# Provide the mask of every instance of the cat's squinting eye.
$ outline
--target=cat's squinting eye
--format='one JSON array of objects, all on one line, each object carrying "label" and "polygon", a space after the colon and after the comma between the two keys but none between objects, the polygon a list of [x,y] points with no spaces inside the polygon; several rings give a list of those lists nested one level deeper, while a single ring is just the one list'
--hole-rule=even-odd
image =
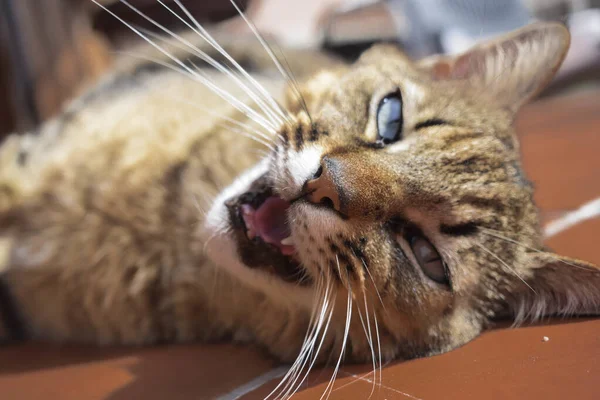
[{"label": "cat's squinting eye", "polygon": [[449,280],[446,266],[439,253],[433,245],[423,236],[419,234],[412,234],[407,237],[410,247],[420,267],[427,277],[440,284],[449,285]]},{"label": "cat's squinting eye", "polygon": [[403,115],[402,99],[399,91],[385,96],[379,103],[376,116],[378,136],[377,137],[377,141],[385,145],[395,142],[401,139],[402,135]]}]

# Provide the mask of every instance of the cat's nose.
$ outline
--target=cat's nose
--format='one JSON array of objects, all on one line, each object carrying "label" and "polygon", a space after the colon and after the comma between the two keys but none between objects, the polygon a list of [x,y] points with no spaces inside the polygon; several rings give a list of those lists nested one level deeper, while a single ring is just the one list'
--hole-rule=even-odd
[{"label": "cat's nose", "polygon": [[325,158],[322,162],[320,167],[311,180],[307,181],[304,186],[305,198],[311,203],[325,206],[337,210],[339,213],[341,210],[341,203],[340,198],[335,180],[334,169],[336,168],[332,168],[331,163]]}]

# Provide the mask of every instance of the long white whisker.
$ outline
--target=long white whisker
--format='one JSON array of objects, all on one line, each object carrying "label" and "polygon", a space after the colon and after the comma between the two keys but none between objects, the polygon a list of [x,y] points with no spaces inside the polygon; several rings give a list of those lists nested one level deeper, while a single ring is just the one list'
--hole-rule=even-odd
[{"label": "long white whisker", "polygon": [[207,250],[206,250],[210,242],[217,237],[225,234],[228,231],[222,232],[218,231],[214,233],[204,242],[203,249],[203,251],[205,254]]},{"label": "long white whisker", "polygon": [[[501,239],[514,244],[535,252],[543,254],[547,254],[549,253],[543,251],[526,245],[520,242],[507,237],[502,235],[495,230],[487,228],[481,228],[482,233],[496,238]],[[595,269],[582,266],[571,263],[555,255],[549,254],[549,255],[554,258],[558,261],[573,267],[581,269],[590,271],[594,271]]]},{"label": "long white whisker", "polygon": [[275,125],[280,125],[284,122],[275,115],[269,106],[234,74],[228,69],[197,47],[184,38],[163,26],[143,13],[125,0],[119,0],[136,13],[152,24],[180,42],[177,43],[182,43],[188,48],[173,43],[166,38],[149,31],[136,28],[141,32],[148,36],[158,39],[174,46],[182,50],[190,51],[204,61],[233,80],[237,86],[241,88],[267,115]]},{"label": "long white whisker", "polygon": [[507,268],[517,277],[531,290],[535,293],[537,294],[533,288],[512,268],[504,261],[499,257],[491,251],[481,244],[476,242],[476,245],[485,251],[496,259],[500,262]]},{"label": "long white whisker", "polygon": [[[365,269],[373,284],[373,286],[381,304],[384,310],[386,310],[386,309],[381,296],[378,290],[373,277],[370,271],[365,262],[364,258],[360,257],[359,257]],[[357,258],[359,256],[354,253],[354,250],[353,252]]]},{"label": "long white whisker", "polygon": [[208,214],[208,211],[203,208],[200,204],[197,197],[193,194],[192,195],[192,200],[198,212],[204,217]]},{"label": "long white whisker", "polygon": [[382,385],[382,365],[383,361],[381,353],[381,348],[380,335],[378,325],[377,315],[376,310],[373,314],[374,318],[375,329],[377,342],[378,349],[379,367],[380,371],[379,376],[379,387],[383,386]]},{"label": "long white whisker", "polygon": [[[363,292],[365,303],[365,312],[367,319],[367,323],[363,318],[362,313],[358,304],[357,306],[357,310],[361,324],[371,351],[373,370],[374,377],[373,382],[376,378],[376,364],[375,355],[370,326],[367,328],[369,324],[367,303],[366,302],[366,294]],[[372,390],[369,396],[369,400],[372,396],[375,388],[375,384],[373,384]]]},{"label": "long white whisker", "polygon": [[369,314],[369,308],[367,303],[366,292],[363,292],[363,296],[365,308],[366,319],[368,331],[369,344],[371,349],[372,354],[373,372],[373,381],[374,381],[371,393],[369,397],[370,399],[373,394],[375,389],[375,381],[377,378],[377,371],[375,353],[373,343],[373,339]]},{"label": "long white whisker", "polygon": [[[270,143],[273,142],[272,138],[265,134],[259,131],[255,132],[260,136],[266,141]],[[203,73],[199,67],[197,66],[192,62],[191,64],[195,67],[198,74],[203,74]],[[275,151],[275,149],[273,145],[271,144],[267,144],[267,147],[273,151]],[[208,77],[205,78],[208,79]],[[263,143],[265,142],[260,142]]]},{"label": "long white whisker", "polygon": [[269,143],[248,133],[243,130],[237,128],[229,127],[228,129],[235,133],[239,134],[250,139],[255,141],[258,143],[263,145],[268,148],[272,151],[274,151],[274,147]]},{"label": "long white whisker", "polygon": [[[207,194],[203,191],[191,194],[192,199],[194,202],[197,209],[202,213],[203,217],[205,217],[213,202],[217,195],[216,193]],[[204,203],[204,208],[200,204],[197,195],[201,196]],[[207,191],[211,191],[207,188],[202,188]]]},{"label": "long white whisker", "polygon": [[[246,130],[246,133],[250,134],[254,133],[264,140],[260,141],[272,150],[275,150],[272,144],[272,138],[263,132],[262,132],[247,124],[245,124],[230,117],[213,111],[196,103],[191,102],[172,95],[162,93],[160,94],[180,103],[189,105],[201,111],[225,121],[221,123],[226,122]],[[174,71],[183,75],[189,78],[189,73],[159,59],[128,52],[119,51],[114,53],[141,59],[143,60],[152,62]],[[252,121],[256,123],[253,119]]]},{"label": "long white whisker", "polygon": [[279,51],[283,58],[287,68],[288,74],[288,80],[291,84],[298,99],[309,119],[312,124],[313,121],[309,111],[304,97],[301,93],[298,87],[298,83],[284,53],[279,48]]},{"label": "long white whisker", "polygon": [[[242,83],[236,75],[228,68],[223,67],[222,65],[215,61],[209,56],[197,49],[192,48],[191,51],[201,59],[229,77],[235,82],[237,86],[241,88],[260,109],[267,114],[267,117],[275,124],[279,125],[283,123],[271,110],[252,90]],[[150,31],[146,32],[146,29],[138,28],[147,35],[175,47],[185,51],[190,51],[181,45],[173,40],[170,40],[154,33]],[[201,68],[192,63],[196,68],[196,72],[201,73]]]},{"label": "long white whisker", "polygon": [[331,379],[328,384],[323,394],[319,400],[323,400],[324,397],[328,399],[330,395],[341,364],[341,362],[345,353],[352,315],[352,292],[349,283],[348,292],[347,311],[347,315],[343,338],[342,345],[339,357]]},{"label": "long white whisker", "polygon": [[[291,82],[294,83],[273,52],[262,36],[258,31],[255,25],[249,20],[245,14],[239,7],[234,0],[230,0],[230,1],[255,36],[273,61],[276,67],[282,75],[286,79]],[[294,84],[293,87],[296,93],[302,100],[305,105],[304,100],[296,85]],[[308,113],[308,109],[305,110],[310,118],[310,114]]]},{"label": "long white whisker", "polygon": [[[325,334],[329,326],[333,312],[333,306],[329,306],[331,294],[330,296],[331,284],[330,286],[329,278],[325,284],[325,293],[322,297],[321,310],[318,316],[317,322],[313,324],[313,328],[310,333],[306,336],[300,353],[291,369],[277,386],[265,399],[270,398],[278,389],[280,393],[277,397],[284,399],[289,397],[295,393],[303,383],[311,370],[316,359],[316,355],[313,359],[307,370],[304,378],[297,384],[296,384],[305,366],[314,350],[316,340],[318,339],[318,335],[325,323],[323,338],[319,344],[315,354],[318,354],[323,343]],[[285,387],[279,389],[285,382]],[[327,316],[328,310],[330,315]]]},{"label": "long white whisker", "polygon": [[202,83],[220,97],[226,101],[245,115],[259,123],[269,130],[274,134],[276,133],[276,127],[245,104],[241,102],[227,92],[223,90],[205,78],[197,74],[190,68],[159,45],[155,43],[123,19],[95,0],[90,0],[117,19],[144,40],[163,54],[178,64],[190,74],[192,80]]},{"label": "long white whisker", "polygon": [[289,117],[284,111],[283,107],[275,101],[265,88],[241,67],[237,61],[217,43],[209,32],[200,24],[196,20],[182,3],[178,0],[173,0],[177,5],[192,22],[197,27],[195,28],[192,26],[163,2],[162,0],[157,0],[160,4],[170,12],[190,29],[197,34],[234,65],[234,66],[259,92],[263,97],[281,117],[287,121],[289,121]]},{"label": "long white whisker", "polygon": [[[317,315],[317,309],[319,309],[318,303],[316,300],[311,310],[311,316],[309,320],[309,324],[300,352],[298,356],[288,371],[278,384],[265,399],[266,400],[270,398],[282,385],[285,385],[282,391],[286,389],[290,384],[290,376],[295,376],[297,368],[303,361],[312,337],[313,332],[317,330],[317,323],[315,323],[315,318]],[[317,300],[320,296],[322,291],[322,280],[319,280],[316,285],[315,296]]]},{"label": "long white whisker", "polygon": [[[296,385],[295,381],[285,394],[283,398],[289,398],[300,388],[307,378],[313,367],[317,359],[323,344],[326,338],[326,335],[333,315],[334,307],[333,303],[329,309],[328,314],[325,325],[322,331],[321,339],[317,347],[316,351],[309,353],[309,358],[312,357],[311,363],[306,370],[304,376],[301,381]],[[331,288],[329,276],[327,278],[327,285],[328,289]],[[330,297],[336,298],[333,291]],[[328,303],[332,300],[327,296],[327,301]],[[312,351],[314,348],[314,343],[311,349]],[[325,305],[322,310],[326,310]],[[323,313],[323,318],[325,317],[325,313]],[[318,335],[319,329],[316,335]],[[315,335],[315,339],[317,338]]]},{"label": "long white whisker", "polygon": [[314,344],[322,325],[327,308],[327,298],[323,297],[321,308],[316,321],[313,325],[313,329],[306,338],[298,358],[294,364],[294,369],[286,385],[280,390],[280,397],[285,399],[290,391],[294,392],[294,387],[311,355],[314,348]]}]

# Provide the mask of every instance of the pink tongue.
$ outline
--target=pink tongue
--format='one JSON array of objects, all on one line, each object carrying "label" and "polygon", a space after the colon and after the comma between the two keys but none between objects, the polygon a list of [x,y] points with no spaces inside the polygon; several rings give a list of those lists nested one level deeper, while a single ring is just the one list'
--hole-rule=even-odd
[{"label": "pink tongue", "polygon": [[286,222],[286,211],[289,206],[289,202],[277,197],[268,197],[256,211],[255,216],[255,228],[266,243],[277,244],[290,235],[290,232]]},{"label": "pink tongue", "polygon": [[278,197],[273,196],[266,199],[260,207],[255,212],[253,218],[254,229],[259,236],[267,243],[278,246],[281,252],[286,255],[293,254],[295,250],[293,246],[281,244],[281,241],[290,235],[290,230],[286,218],[286,212],[290,204],[286,201]]}]

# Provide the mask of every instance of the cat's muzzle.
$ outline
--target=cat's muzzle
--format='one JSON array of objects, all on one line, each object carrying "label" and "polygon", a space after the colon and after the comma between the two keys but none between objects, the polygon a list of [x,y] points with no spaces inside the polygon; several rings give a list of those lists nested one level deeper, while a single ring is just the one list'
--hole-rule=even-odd
[{"label": "cat's muzzle", "polygon": [[225,202],[229,215],[230,222],[242,262],[250,268],[264,269],[286,281],[304,284],[308,283],[306,275],[296,256],[296,250],[290,235],[290,228],[288,222],[288,211],[290,203],[275,194],[266,176],[262,176],[252,183],[248,191]]}]

